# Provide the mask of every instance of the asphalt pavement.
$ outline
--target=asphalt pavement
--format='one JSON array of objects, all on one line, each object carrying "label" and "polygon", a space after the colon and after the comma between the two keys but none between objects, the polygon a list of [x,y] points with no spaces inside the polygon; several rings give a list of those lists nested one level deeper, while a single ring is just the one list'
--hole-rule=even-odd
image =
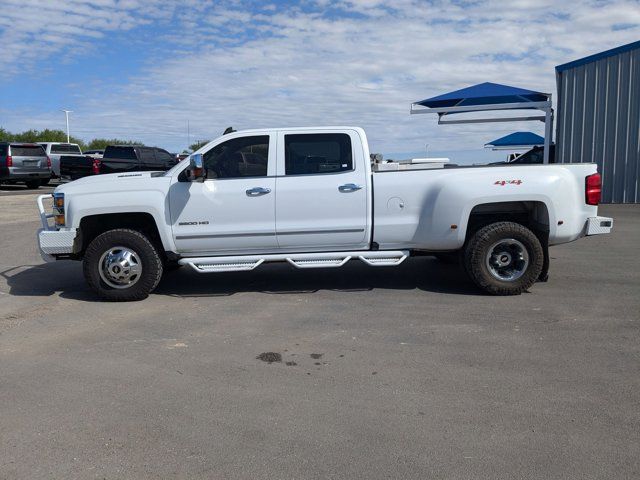
[{"label": "asphalt pavement", "polygon": [[80,263],[68,261],[43,264],[36,250],[35,234],[38,224],[34,193],[0,197],[0,479],[78,478],[373,479],[533,479],[640,478],[640,258],[640,206],[603,206],[599,213],[615,217],[614,233],[552,248],[550,279],[518,297],[490,297],[479,292],[456,266],[444,265],[429,257],[410,259],[398,268],[371,268],[354,261],[341,269],[298,271],[287,265],[268,265],[251,272],[202,275],[183,268],[167,275],[149,299],[135,303],[99,303],[84,283]]}]

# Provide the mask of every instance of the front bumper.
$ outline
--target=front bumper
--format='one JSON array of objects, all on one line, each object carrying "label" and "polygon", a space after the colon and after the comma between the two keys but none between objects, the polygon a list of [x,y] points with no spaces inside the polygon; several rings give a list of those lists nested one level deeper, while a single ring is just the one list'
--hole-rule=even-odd
[{"label": "front bumper", "polygon": [[43,228],[38,230],[38,244],[41,256],[46,261],[51,261],[55,260],[55,255],[67,255],[74,252],[74,245],[77,234],[76,228],[64,228],[59,230],[54,227],[49,225],[49,219],[53,217],[53,214],[47,214],[43,204],[44,200],[52,197],[52,195],[40,195],[37,199],[37,203]]},{"label": "front bumper", "polygon": [[608,234],[611,232],[613,224],[613,219],[609,217],[603,217],[597,216],[595,217],[589,217],[587,221],[586,228],[586,234],[587,236],[603,234]]},{"label": "front bumper", "polygon": [[45,261],[53,261],[57,255],[67,255],[73,253],[74,249],[74,244],[77,232],[76,229],[58,230],[48,230],[40,229],[38,232],[38,243],[41,256]]}]

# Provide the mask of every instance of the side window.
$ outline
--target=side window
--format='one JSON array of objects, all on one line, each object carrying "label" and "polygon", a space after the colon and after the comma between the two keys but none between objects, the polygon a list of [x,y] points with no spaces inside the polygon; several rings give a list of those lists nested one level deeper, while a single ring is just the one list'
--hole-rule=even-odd
[{"label": "side window", "polygon": [[141,164],[142,163],[146,165],[153,165],[155,162],[154,152],[153,149],[149,148],[140,148],[139,152]]},{"label": "side window", "polygon": [[269,141],[269,135],[260,136],[242,137],[230,140],[216,146],[204,154],[204,166],[206,170],[208,179],[216,179],[267,176],[267,172]]},{"label": "side window", "polygon": [[171,164],[175,163],[175,160],[173,155],[166,151],[161,149],[156,149],[155,152],[157,163],[166,164]]},{"label": "side window", "polygon": [[7,152],[8,149],[6,145],[0,145],[0,156],[4,156],[8,153]]},{"label": "side window", "polygon": [[345,134],[321,133],[323,134],[297,134],[285,135],[285,175],[317,174],[332,173],[353,170],[353,161],[351,141],[349,135]]}]

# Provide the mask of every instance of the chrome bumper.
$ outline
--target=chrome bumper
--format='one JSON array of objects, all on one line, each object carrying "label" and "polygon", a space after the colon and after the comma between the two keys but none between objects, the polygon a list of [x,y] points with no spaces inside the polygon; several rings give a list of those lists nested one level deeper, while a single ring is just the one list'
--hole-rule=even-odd
[{"label": "chrome bumper", "polygon": [[602,217],[598,216],[588,218],[586,228],[586,235],[588,236],[602,234],[607,234],[611,232],[613,224],[613,219],[608,217]]},{"label": "chrome bumper", "polygon": [[53,217],[53,214],[47,214],[43,202],[44,200],[53,197],[50,193],[49,195],[41,195],[37,197],[37,203],[41,219],[42,228],[38,230],[38,243],[41,256],[46,261],[52,261],[56,259],[52,255],[68,254],[73,253],[74,242],[76,237],[77,232],[75,228],[65,228],[59,230],[49,224],[49,219]]}]

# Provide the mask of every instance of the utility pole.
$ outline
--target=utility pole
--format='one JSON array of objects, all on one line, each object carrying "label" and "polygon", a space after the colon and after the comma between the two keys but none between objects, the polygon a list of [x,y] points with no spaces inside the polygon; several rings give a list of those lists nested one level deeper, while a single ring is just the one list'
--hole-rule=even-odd
[{"label": "utility pole", "polygon": [[61,111],[65,112],[66,124],[67,139],[67,143],[70,143],[69,124],[69,113],[73,113],[71,112],[73,111],[65,109],[61,109]]}]

